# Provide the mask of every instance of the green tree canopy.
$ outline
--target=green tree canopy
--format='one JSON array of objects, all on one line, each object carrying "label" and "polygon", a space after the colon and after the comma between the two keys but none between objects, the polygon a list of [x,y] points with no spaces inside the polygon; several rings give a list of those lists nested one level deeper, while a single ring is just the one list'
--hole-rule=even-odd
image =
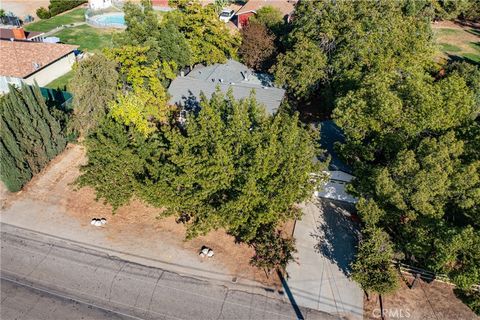
[{"label": "green tree canopy", "polygon": [[185,38],[172,21],[167,19],[161,22],[152,7],[150,1],[143,0],[140,5],[128,2],[124,6],[125,17],[127,28],[124,32],[115,35],[114,41],[117,47],[134,46],[148,47],[148,59],[151,61],[158,60],[162,61],[173,62],[180,68],[191,64],[191,54],[189,46]]},{"label": "green tree canopy", "polygon": [[186,39],[191,51],[192,58],[189,62],[193,65],[199,63],[209,64],[218,63],[224,63],[228,58],[235,57],[240,41],[239,37],[228,30],[224,23],[219,20],[217,14],[213,5],[202,6],[198,1],[188,2],[180,1],[178,4],[178,9],[170,13],[166,18],[172,20]]},{"label": "green tree canopy", "polygon": [[279,84],[286,86],[290,93],[300,98],[309,98],[322,94],[338,96],[359,85],[365,72],[378,70],[392,72],[407,73],[416,68],[421,68],[431,62],[433,46],[430,42],[432,35],[428,19],[422,14],[412,15],[405,14],[403,3],[395,0],[377,1],[338,1],[322,0],[320,1],[302,1],[297,4],[291,33],[288,38],[289,50],[278,57],[278,63],[273,69]]},{"label": "green tree canopy", "polygon": [[243,241],[248,242],[255,238],[258,230],[266,226],[273,228],[279,223],[298,214],[292,205],[311,196],[317,181],[311,177],[320,170],[323,164],[311,162],[316,153],[313,135],[300,125],[297,116],[292,117],[282,113],[272,117],[267,116],[263,108],[257,104],[254,97],[237,102],[230,93],[226,96],[218,92],[210,99],[203,99],[198,114],[189,114],[185,124],[181,126],[165,127],[146,138],[134,134],[123,124],[107,121],[90,139],[88,151],[89,163],[83,170],[84,174],[80,179],[81,184],[93,186],[98,195],[116,208],[125,203],[134,195],[157,207],[167,207],[168,214],[187,215],[191,218],[187,226],[189,238],[222,227]]},{"label": "green tree canopy", "polygon": [[96,127],[108,112],[109,108],[109,103],[116,98],[117,82],[119,77],[116,69],[117,65],[115,62],[108,59],[103,54],[96,54],[83,60],[74,67],[74,74],[69,89],[72,93],[74,97],[73,101],[74,113],[73,124],[74,128],[82,134],[86,134],[89,130]]}]

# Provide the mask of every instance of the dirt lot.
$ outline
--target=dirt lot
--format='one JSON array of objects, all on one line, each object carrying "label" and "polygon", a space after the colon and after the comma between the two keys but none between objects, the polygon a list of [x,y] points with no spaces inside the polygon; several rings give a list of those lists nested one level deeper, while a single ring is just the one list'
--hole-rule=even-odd
[{"label": "dirt lot", "polygon": [[[216,263],[220,264],[222,268],[230,271],[231,278],[248,279],[260,282],[281,289],[280,283],[275,274],[267,278],[264,272],[249,265],[249,261],[254,252],[252,248],[244,244],[235,243],[234,238],[228,235],[221,229],[189,241],[184,241],[185,235],[185,229],[184,225],[176,223],[174,217],[158,219],[161,209],[149,207],[137,200],[128,205],[121,208],[113,216],[109,206],[95,200],[94,189],[84,188],[76,191],[72,184],[79,175],[79,166],[85,162],[85,151],[83,147],[78,145],[69,145],[65,151],[51,162],[47,168],[28,183],[22,191],[15,194],[8,194],[5,200],[4,208],[8,208],[17,202],[24,200],[33,200],[51,206],[59,206],[69,216],[75,218],[82,227],[89,228],[91,219],[105,217],[108,221],[107,226],[101,230],[110,241],[130,246],[135,253],[135,246],[143,243],[155,241],[162,245],[174,246],[174,251],[181,250],[183,254],[199,258],[198,251],[204,245],[214,249],[215,255],[210,267],[215,268]],[[293,224],[289,224],[285,228],[291,235]]]},{"label": "dirt lot", "polygon": [[[383,296],[383,304],[385,319],[433,320],[469,320],[480,319],[465,305],[454,295],[452,286],[438,282],[427,283],[420,280],[411,290],[406,283],[402,282],[400,289],[394,294]],[[379,298],[376,295],[371,297],[370,301],[364,299],[364,319],[375,320],[381,319]],[[404,278],[408,284],[412,284],[413,278],[408,276]]]},{"label": "dirt lot", "polygon": [[19,0],[15,1],[7,0],[2,0],[0,3],[0,8],[4,9],[7,12],[12,12],[16,15],[21,18],[25,17],[27,15],[31,15],[36,17],[36,10],[40,7],[48,7],[49,3],[49,0],[31,0],[33,1],[25,0]]}]

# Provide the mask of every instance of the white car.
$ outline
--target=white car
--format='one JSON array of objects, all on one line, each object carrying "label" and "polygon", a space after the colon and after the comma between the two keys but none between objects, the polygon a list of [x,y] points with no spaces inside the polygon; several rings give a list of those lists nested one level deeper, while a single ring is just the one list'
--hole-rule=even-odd
[{"label": "white car", "polygon": [[219,19],[224,22],[227,23],[229,22],[232,17],[233,17],[235,13],[234,10],[230,9],[223,9],[219,16]]}]

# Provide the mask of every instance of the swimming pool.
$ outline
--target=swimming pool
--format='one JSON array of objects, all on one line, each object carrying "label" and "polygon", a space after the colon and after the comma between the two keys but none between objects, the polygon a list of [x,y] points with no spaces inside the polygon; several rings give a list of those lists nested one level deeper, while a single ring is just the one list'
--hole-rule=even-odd
[{"label": "swimming pool", "polygon": [[109,14],[105,14],[93,16],[89,17],[87,21],[95,26],[104,27],[122,28],[126,27],[125,18],[124,13],[107,13]]}]

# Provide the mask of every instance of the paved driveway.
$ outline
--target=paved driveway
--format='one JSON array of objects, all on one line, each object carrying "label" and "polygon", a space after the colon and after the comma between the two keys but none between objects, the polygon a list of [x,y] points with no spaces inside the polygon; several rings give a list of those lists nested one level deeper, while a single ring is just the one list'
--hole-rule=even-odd
[{"label": "paved driveway", "polygon": [[348,217],[348,213],[345,209],[330,201],[321,200],[319,204],[309,203],[302,206],[304,214],[302,220],[297,221],[294,234],[296,239],[298,263],[292,263],[286,268],[289,276],[287,281],[288,285],[297,305],[323,311],[345,317],[349,319],[363,319],[363,292],[359,286],[348,277],[350,263],[354,257],[357,231],[353,223]]}]

